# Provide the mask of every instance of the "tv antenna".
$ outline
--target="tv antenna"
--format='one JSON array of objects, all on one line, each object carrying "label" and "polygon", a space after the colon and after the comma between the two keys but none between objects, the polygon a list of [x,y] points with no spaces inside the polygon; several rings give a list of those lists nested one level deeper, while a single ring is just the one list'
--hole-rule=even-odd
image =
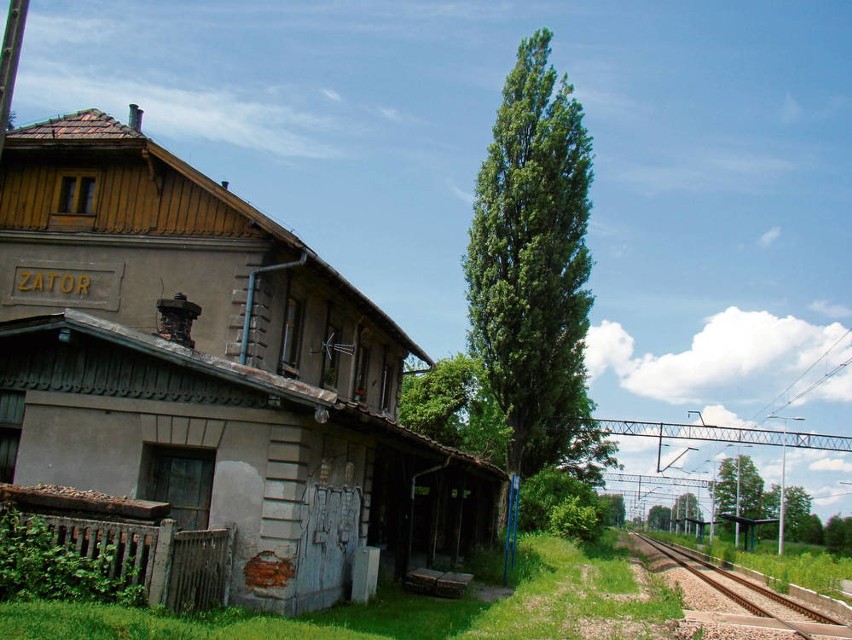
[{"label": "tv antenna", "polygon": [[355,352],[355,344],[347,344],[337,343],[333,340],[335,335],[333,331],[332,333],[326,340],[321,343],[321,350],[324,350],[330,360],[332,357],[332,351],[334,351],[348,355],[353,356]]}]

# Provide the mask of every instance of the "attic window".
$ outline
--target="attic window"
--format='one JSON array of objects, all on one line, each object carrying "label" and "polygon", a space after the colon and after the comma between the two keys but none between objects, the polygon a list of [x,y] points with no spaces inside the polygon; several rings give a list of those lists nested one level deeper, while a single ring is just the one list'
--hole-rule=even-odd
[{"label": "attic window", "polygon": [[65,173],[60,176],[59,197],[56,212],[66,214],[91,214],[95,213],[96,193],[96,178],[93,174],[81,173]]}]

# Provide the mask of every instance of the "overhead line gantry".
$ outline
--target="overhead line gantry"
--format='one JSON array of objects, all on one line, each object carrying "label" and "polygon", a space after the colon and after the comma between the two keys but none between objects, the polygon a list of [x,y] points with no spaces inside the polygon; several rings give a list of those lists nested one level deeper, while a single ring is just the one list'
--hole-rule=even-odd
[{"label": "overhead line gantry", "polygon": [[713,482],[707,480],[688,478],[681,478],[666,476],[655,476],[631,474],[611,473],[603,473],[603,479],[607,482],[617,482],[636,483],[643,484],[673,486],[695,488],[709,488]]},{"label": "overhead line gantry", "polygon": [[661,443],[663,438],[689,440],[697,440],[738,444],[747,444],[828,450],[843,452],[852,452],[852,437],[788,431],[778,431],[737,427],[623,420],[594,419],[601,432],[613,435],[626,435],[658,438]]}]

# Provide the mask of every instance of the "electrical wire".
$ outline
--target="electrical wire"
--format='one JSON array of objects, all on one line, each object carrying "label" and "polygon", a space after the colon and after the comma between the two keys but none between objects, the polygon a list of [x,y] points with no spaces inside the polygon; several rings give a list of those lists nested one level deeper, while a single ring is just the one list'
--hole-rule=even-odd
[{"label": "electrical wire", "polygon": [[837,340],[815,361],[808,367],[790,384],[782,391],[769,403],[752,416],[751,421],[757,420],[758,425],[762,424],[765,420],[766,415],[778,413],[803,396],[821,384],[841,370],[851,362],[851,358],[827,374],[821,379],[796,396],[785,404],[780,406],[775,409],[768,410],[783,397],[815,367],[822,361],[848,336],[852,333],[852,329],[849,329]]},{"label": "electrical wire", "polygon": [[820,379],[816,381],[802,391],[786,403],[779,407],[778,411],[781,411],[819,386],[827,381],[842,370],[852,362],[852,356],[849,359],[842,363],[826,374]]}]

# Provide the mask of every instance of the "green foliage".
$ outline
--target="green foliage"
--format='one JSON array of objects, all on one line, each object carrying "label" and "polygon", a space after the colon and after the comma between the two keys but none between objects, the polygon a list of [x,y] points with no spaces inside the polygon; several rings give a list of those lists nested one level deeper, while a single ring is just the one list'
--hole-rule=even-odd
[{"label": "green foliage", "polygon": [[124,604],[138,604],[143,596],[143,587],[127,585],[124,577],[110,578],[110,570],[116,560],[116,547],[109,544],[103,552],[90,559],[80,555],[71,548],[54,543],[52,534],[41,519],[34,517],[25,522],[19,512],[12,508],[4,508],[0,517],[0,549],[4,550],[0,558],[0,600],[37,598],[90,601],[113,602]]},{"label": "green foliage", "polygon": [[677,497],[673,508],[673,512],[676,520],[681,520],[684,518],[701,519],[697,496],[689,491]]},{"label": "green foliage", "polygon": [[672,509],[666,506],[656,505],[650,509],[648,516],[648,527],[651,529],[661,531],[668,531],[671,523]]},{"label": "green foliage", "polygon": [[797,534],[800,541],[806,544],[815,545],[822,545],[824,541],[823,534],[823,526],[819,517],[815,514],[809,514],[807,518],[802,522]]},{"label": "green foliage", "polygon": [[[719,478],[715,484],[714,493],[717,514],[732,514],[736,513],[737,494],[738,460],[739,460],[740,494],[740,515],[750,518],[757,519],[761,518],[763,513],[762,504],[764,482],[751,458],[745,455],[741,455],[736,458],[725,458],[720,465]],[[722,526],[728,531],[733,531],[733,523],[727,523]]]},{"label": "green foliage", "polygon": [[602,440],[590,418],[593,404],[587,395],[584,344],[593,297],[586,287],[593,262],[585,242],[590,208],[588,191],[592,178],[592,141],[583,124],[583,106],[572,96],[573,87],[548,64],[552,33],[544,28],[521,42],[515,67],[507,76],[488,154],[478,175],[469,247],[463,264],[467,281],[472,353],[482,359],[494,396],[512,429],[507,468],[527,478],[547,465],[600,453],[594,447]]},{"label": "green foliage", "polygon": [[[814,533],[813,528],[814,524],[810,513],[812,498],[801,486],[787,486],[785,490],[785,541],[805,541],[806,536],[813,537]],[[763,518],[780,518],[780,485],[773,484],[768,492],[764,493],[762,498]],[[761,531],[765,536],[777,538],[779,525],[770,525]]]},{"label": "green foliage", "polygon": [[406,375],[403,380],[400,407],[400,422],[408,427],[443,443],[460,449],[505,468],[507,447],[510,429],[491,392],[480,360],[458,353],[455,357],[439,360],[431,371],[418,375]]},{"label": "green foliage", "polygon": [[826,547],[830,553],[840,556],[852,556],[852,517],[841,518],[839,514],[830,518],[825,527],[824,532],[824,539]]},{"label": "green foliage", "polygon": [[550,515],[559,504],[572,498],[578,498],[580,506],[592,506],[597,508],[599,504],[598,498],[590,486],[554,467],[548,467],[521,483],[519,514],[519,528],[523,531],[548,531],[550,527]]},{"label": "green foliage", "polygon": [[580,504],[580,497],[572,496],[557,504],[549,516],[549,529],[550,533],[572,539],[587,541],[594,539],[601,527],[597,509],[592,506],[584,506]]},{"label": "green foliage", "polygon": [[610,527],[623,528],[625,524],[626,512],[624,497],[620,494],[604,494],[599,496],[599,500],[601,507],[602,521],[604,526]]},{"label": "green foliage", "polygon": [[419,376],[409,375],[404,377],[399,411],[400,422],[412,429],[448,445],[458,447],[461,443],[461,418],[458,412],[467,406],[474,393],[475,387],[474,360],[462,354],[458,354],[454,357],[439,360],[431,371]]}]

